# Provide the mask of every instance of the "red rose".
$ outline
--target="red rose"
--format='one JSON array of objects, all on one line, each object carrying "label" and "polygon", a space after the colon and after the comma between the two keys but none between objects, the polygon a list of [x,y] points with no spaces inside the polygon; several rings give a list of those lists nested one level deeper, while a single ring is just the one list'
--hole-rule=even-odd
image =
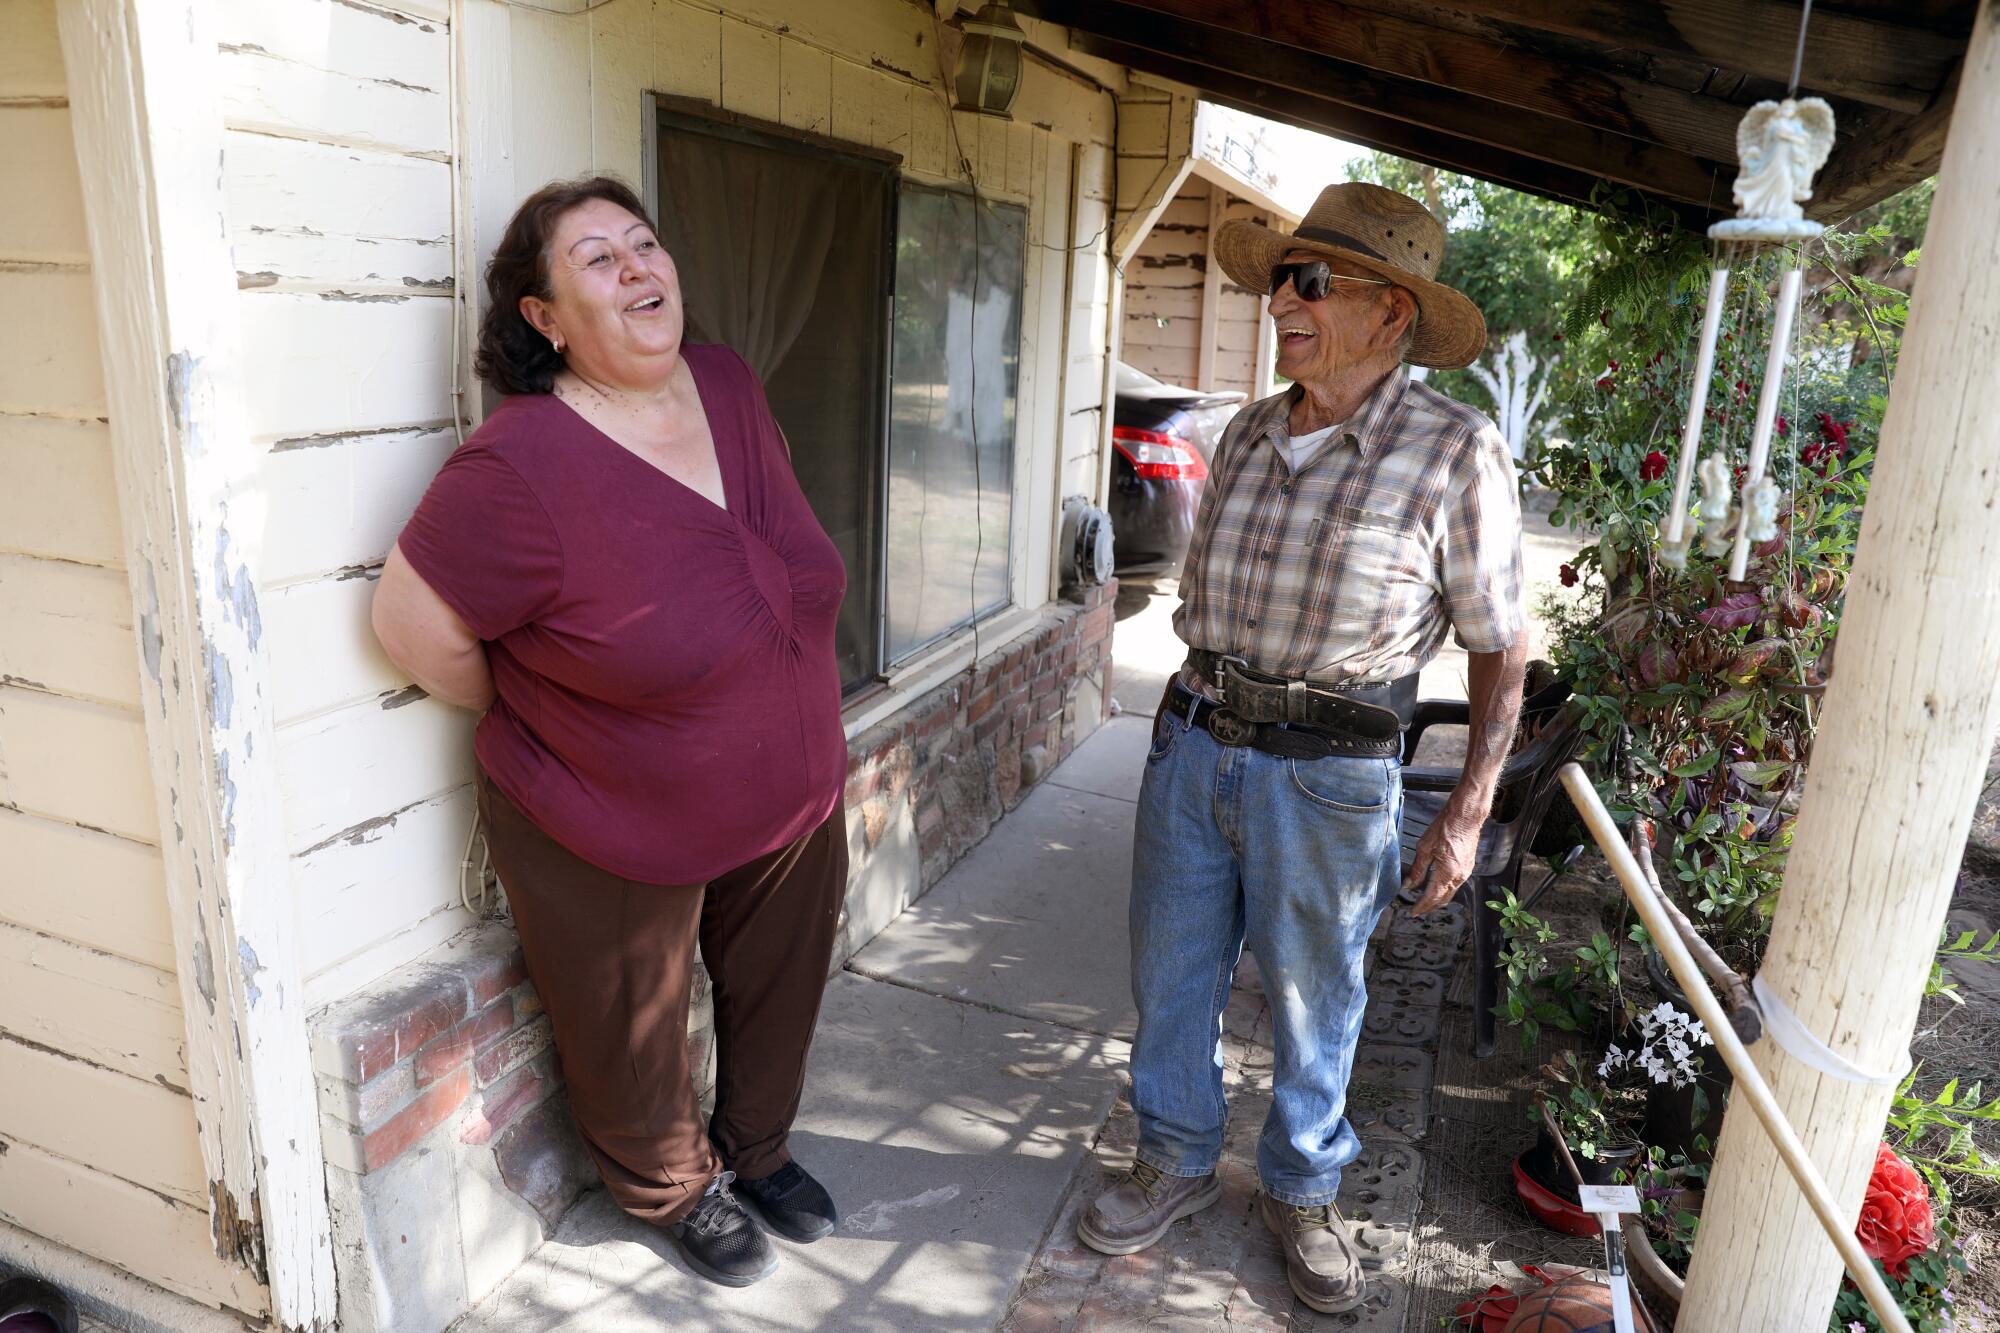
[{"label": "red rose", "polygon": [[1848,444],[1847,432],[1853,423],[1836,421],[1827,413],[1823,412],[1818,415],[1818,420],[1823,437],[1832,448],[1832,452],[1839,453],[1844,452]]},{"label": "red rose", "polygon": [[1616,372],[1619,368],[1619,362],[1615,359],[1610,359],[1608,365],[1609,371]]},{"label": "red rose", "polygon": [[1666,456],[1663,452],[1655,450],[1647,454],[1642,461],[1640,471],[1642,481],[1650,482],[1662,478],[1667,471],[1668,461]]},{"label": "red rose", "polygon": [[1607,375],[1598,379],[1595,384],[1601,389],[1607,389],[1613,386],[1613,381],[1611,377]]},{"label": "red rose", "polygon": [[1904,1277],[1910,1259],[1930,1249],[1935,1240],[1935,1217],[1925,1181],[1886,1144],[1881,1144],[1855,1233],[1867,1255],[1881,1262],[1892,1277]]},{"label": "red rose", "polygon": [[1781,436],[1787,435],[1789,430],[1789,424],[1787,418],[1781,414],[1776,416],[1775,423],[1776,433]]},{"label": "red rose", "polygon": [[1560,566],[1559,575],[1562,586],[1567,587],[1574,587],[1579,581],[1578,572],[1570,565],[1566,563]]}]

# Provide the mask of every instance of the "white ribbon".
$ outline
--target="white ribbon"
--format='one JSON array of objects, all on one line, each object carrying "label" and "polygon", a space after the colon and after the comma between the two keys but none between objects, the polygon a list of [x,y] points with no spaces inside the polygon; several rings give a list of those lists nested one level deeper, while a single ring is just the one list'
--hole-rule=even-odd
[{"label": "white ribbon", "polygon": [[1752,980],[1752,990],[1762,1012],[1764,1031],[1778,1046],[1799,1061],[1825,1075],[1853,1083],[1882,1086],[1898,1086],[1909,1071],[1913,1063],[1907,1051],[1903,1053],[1899,1067],[1892,1072],[1875,1073],[1854,1064],[1805,1027],[1797,1015],[1782,1002],[1760,974]]}]

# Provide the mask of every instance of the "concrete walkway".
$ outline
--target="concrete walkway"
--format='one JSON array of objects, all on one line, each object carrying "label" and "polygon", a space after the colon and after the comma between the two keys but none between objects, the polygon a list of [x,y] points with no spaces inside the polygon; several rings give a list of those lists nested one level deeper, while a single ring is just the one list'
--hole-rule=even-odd
[{"label": "concrete walkway", "polygon": [[779,1274],[750,1289],[729,1292],[691,1275],[667,1237],[622,1215],[599,1190],[565,1216],[555,1237],[457,1328],[458,1333],[611,1333],[624,1329],[987,1330],[1000,1321],[1111,1112],[1122,1081],[1132,1021],[1124,922],[1133,805],[1148,723],[1130,718],[1107,723],[941,882],[829,983],[794,1141],[796,1154],[835,1194],[845,1215],[836,1235],[808,1247],[780,1241]]},{"label": "concrete walkway", "polygon": [[[728,1291],[694,1278],[664,1235],[621,1214],[601,1190],[586,1196],[537,1255],[456,1328],[459,1333],[611,1333],[623,1329],[965,1330],[1169,1326],[1342,1327],[1400,1331],[1405,1298],[1392,1276],[1381,1279],[1365,1320],[1326,1321],[1294,1304],[1270,1240],[1254,1222],[1254,1142],[1269,1100],[1269,1023],[1253,963],[1241,969],[1224,1041],[1234,1101],[1224,1200],[1147,1255],[1109,1261],[1076,1246],[1074,1212],[1128,1161],[1134,1126],[1121,1094],[1132,1027],[1125,920],[1132,822],[1151,718],[1131,715],[1109,721],[943,880],[829,983],[794,1143],[799,1158],[832,1189],[845,1214],[837,1234],[807,1248],[780,1241],[780,1273],[747,1291]],[[1443,980],[1434,973],[1455,951],[1457,921],[1383,931],[1353,1113],[1371,1152],[1350,1174],[1345,1204],[1362,1243],[1389,1273],[1408,1244],[1430,1072]]]}]

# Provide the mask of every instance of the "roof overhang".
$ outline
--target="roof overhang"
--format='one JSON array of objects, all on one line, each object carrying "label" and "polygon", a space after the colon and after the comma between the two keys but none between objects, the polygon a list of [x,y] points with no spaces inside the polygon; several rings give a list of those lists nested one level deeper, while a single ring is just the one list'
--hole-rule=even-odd
[{"label": "roof overhang", "polygon": [[[1588,202],[1603,180],[1657,199],[1693,227],[1732,213],[1736,124],[1751,103],[1786,94],[1801,7],[1792,0],[1664,0],[1647,4],[1553,0],[1357,0],[1015,0],[1019,8],[1068,27],[1076,49],[1196,89],[1208,100],[1437,166],[1570,202]],[[1841,135],[1807,212],[1834,222],[1936,172],[1976,0],[1818,0],[1807,33],[1800,93],[1825,97],[1835,108]]]}]

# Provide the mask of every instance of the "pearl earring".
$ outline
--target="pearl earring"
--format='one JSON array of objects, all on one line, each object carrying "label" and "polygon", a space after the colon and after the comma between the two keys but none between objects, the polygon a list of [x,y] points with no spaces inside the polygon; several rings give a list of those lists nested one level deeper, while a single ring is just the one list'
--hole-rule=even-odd
[{"label": "pearl earring", "polygon": [[551,342],[553,350],[559,355],[563,353],[564,349],[564,344],[560,338],[552,337]]}]

